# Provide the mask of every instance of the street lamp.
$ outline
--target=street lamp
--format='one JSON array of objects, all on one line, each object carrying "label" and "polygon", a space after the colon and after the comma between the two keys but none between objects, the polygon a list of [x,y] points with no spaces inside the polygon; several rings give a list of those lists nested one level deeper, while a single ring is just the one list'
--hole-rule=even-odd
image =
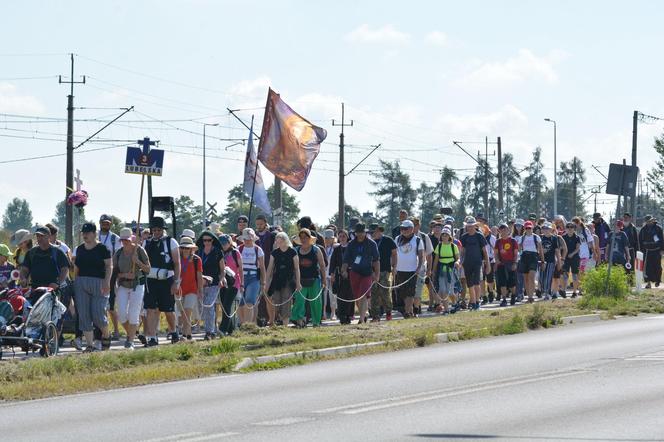
[{"label": "street lamp", "polygon": [[202,214],[202,228],[203,232],[207,227],[206,222],[206,126],[217,126],[220,124],[218,123],[209,124],[211,123],[203,123],[203,191]]},{"label": "street lamp", "polygon": [[557,130],[556,121],[549,118],[545,118],[544,121],[548,122],[553,123],[554,131],[554,191],[553,216],[559,215],[558,214],[557,201],[558,197],[557,190]]}]

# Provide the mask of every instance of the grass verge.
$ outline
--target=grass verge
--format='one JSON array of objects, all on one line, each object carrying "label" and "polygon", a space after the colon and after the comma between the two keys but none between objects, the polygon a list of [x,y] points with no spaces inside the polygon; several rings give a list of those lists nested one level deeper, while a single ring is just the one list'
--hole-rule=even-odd
[{"label": "grass verge", "polygon": [[[554,303],[527,305],[505,310],[464,313],[445,317],[436,317],[358,325],[300,329],[244,327],[232,337],[214,341],[172,345],[134,351],[115,351],[82,355],[78,354],[45,359],[7,360],[0,363],[0,401],[23,400],[203,377],[231,372],[239,361],[243,358],[319,349],[368,342],[385,341],[387,345],[360,350],[353,355],[425,346],[435,343],[435,333],[458,332],[460,340],[491,336],[522,333],[527,330],[558,325],[563,316],[583,314],[599,309],[606,310],[609,316],[644,313],[664,313],[664,293],[649,291],[639,295],[632,295],[624,300],[608,301],[603,299],[585,298],[578,302],[571,300],[560,300]],[[346,354],[332,357],[296,357],[252,366],[244,371],[267,370],[302,364],[317,360],[351,356]]]}]

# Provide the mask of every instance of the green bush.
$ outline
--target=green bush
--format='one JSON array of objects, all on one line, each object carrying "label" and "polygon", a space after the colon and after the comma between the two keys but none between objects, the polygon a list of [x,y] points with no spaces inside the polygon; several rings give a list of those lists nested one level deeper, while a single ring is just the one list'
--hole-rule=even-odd
[{"label": "green bush", "polygon": [[612,266],[610,278],[608,285],[608,294],[607,291],[607,276],[608,268],[606,264],[585,272],[581,280],[581,287],[585,295],[594,296],[601,296],[608,295],[615,298],[623,298],[630,292],[630,286],[627,274],[623,268],[619,266]]},{"label": "green bush", "polygon": [[515,314],[509,321],[501,324],[499,330],[500,334],[508,335],[515,334],[523,333],[526,329],[526,325],[524,320],[519,314]]}]

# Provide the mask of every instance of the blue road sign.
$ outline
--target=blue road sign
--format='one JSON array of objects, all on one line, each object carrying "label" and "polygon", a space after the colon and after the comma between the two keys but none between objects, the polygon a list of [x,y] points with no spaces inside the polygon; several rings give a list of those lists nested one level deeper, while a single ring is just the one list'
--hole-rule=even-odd
[{"label": "blue road sign", "polygon": [[151,176],[162,176],[164,154],[164,150],[151,149],[146,155],[141,148],[135,147],[128,147],[127,150],[125,166],[125,173],[136,174],[143,174]]}]

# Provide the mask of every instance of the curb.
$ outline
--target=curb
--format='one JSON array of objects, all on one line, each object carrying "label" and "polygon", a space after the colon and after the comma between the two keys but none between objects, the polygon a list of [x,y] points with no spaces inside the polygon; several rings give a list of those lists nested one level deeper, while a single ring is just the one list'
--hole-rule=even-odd
[{"label": "curb", "polygon": [[234,367],[233,371],[239,371],[250,367],[256,364],[267,363],[289,358],[298,357],[304,358],[310,356],[331,356],[341,354],[351,353],[368,348],[385,345],[389,341],[380,341],[376,342],[372,342],[320,349],[286,353],[282,354],[262,356],[254,358],[245,357]]},{"label": "curb", "polygon": [[450,332],[446,333],[439,333],[434,335],[435,338],[438,343],[444,343],[458,341],[459,339],[459,333],[457,332]]},{"label": "curb", "polygon": [[580,323],[596,322],[601,320],[600,314],[588,314],[586,315],[570,316],[561,318],[563,325],[566,325]]}]

